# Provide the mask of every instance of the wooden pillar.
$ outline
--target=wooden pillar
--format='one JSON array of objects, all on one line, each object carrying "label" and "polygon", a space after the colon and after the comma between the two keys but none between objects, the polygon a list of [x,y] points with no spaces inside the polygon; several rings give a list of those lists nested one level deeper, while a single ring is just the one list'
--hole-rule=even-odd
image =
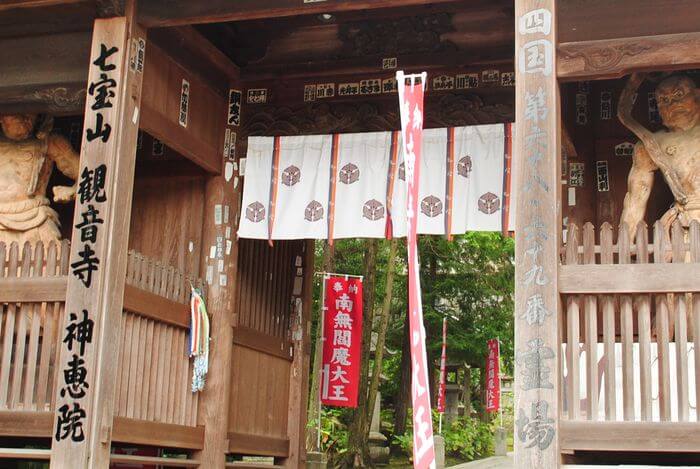
[{"label": "wooden pillar", "polygon": [[223,468],[228,447],[228,424],[233,344],[233,323],[235,312],[235,288],[237,277],[238,244],[235,239],[237,226],[240,184],[234,149],[230,149],[231,138],[235,138],[235,127],[228,124],[233,122],[222,113],[222,127],[226,129],[221,138],[227,141],[221,145],[225,148],[222,166],[222,175],[209,177],[206,185],[201,260],[201,275],[207,283],[206,303],[211,323],[211,335],[208,373],[205,386],[200,396],[198,414],[198,424],[205,427],[204,448],[194,456],[201,461],[201,468]]},{"label": "wooden pillar", "polygon": [[556,0],[522,0],[516,2],[515,12],[516,60],[516,131],[515,154],[520,160],[517,187],[515,337],[516,358],[515,385],[515,459],[517,468],[554,468],[560,465],[558,437],[559,404],[559,299],[557,283],[558,267],[558,252],[561,236],[560,174],[560,105],[556,71]]},{"label": "wooden pillar", "polygon": [[80,172],[73,225],[65,319],[59,336],[63,338],[58,361],[58,380],[53,431],[51,468],[107,468],[109,464],[117,369],[114,362],[118,354],[126,268],[128,240],[143,71],[143,50],[146,35],[133,21],[133,2],[128,2],[127,16],[95,20],[89,66],[88,84],[80,162]]},{"label": "wooden pillar", "polygon": [[306,422],[309,387],[311,323],[311,310],[313,306],[313,285],[315,240],[306,240],[303,264],[303,288],[302,292],[300,318],[293,323],[292,333],[294,352],[290,375],[290,391],[288,420],[289,456],[282,461],[285,468],[295,468],[306,467]]}]

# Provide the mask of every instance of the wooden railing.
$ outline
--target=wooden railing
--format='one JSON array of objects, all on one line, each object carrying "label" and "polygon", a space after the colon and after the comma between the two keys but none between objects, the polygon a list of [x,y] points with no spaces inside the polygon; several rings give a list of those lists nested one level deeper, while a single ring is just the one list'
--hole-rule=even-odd
[{"label": "wooden railing", "polygon": [[[700,237],[700,224],[694,221],[688,229],[674,223],[669,234],[658,221],[653,227],[651,242],[647,226],[640,225],[631,237],[625,225],[616,234],[608,223],[601,226],[597,237],[593,225],[587,223],[581,231],[576,225],[569,226],[559,274],[559,288],[562,306],[561,330],[563,383],[561,387],[563,448],[574,440],[602,439],[620,437],[631,427],[621,423],[694,422],[699,418],[695,408],[700,400]],[[609,432],[597,433],[589,426],[574,425],[575,421],[621,422]],[[567,431],[578,429],[575,436],[567,439]]]},{"label": "wooden railing", "polygon": [[196,425],[198,393],[191,393],[192,364],[188,356],[188,342],[190,285],[201,286],[201,281],[187,276],[173,268],[151,260],[130,250],[128,258],[124,305],[124,313],[122,319],[122,337],[119,359],[115,415],[129,418],[192,426]]},{"label": "wooden railing", "polygon": [[[114,441],[200,449],[203,435],[201,428],[196,428],[198,395],[191,392],[192,365],[188,355],[189,302],[191,283],[201,287],[201,281],[133,252],[129,251],[119,356],[113,361],[118,374],[115,404]],[[55,383],[58,371],[55,365],[61,337],[59,333],[63,320],[69,262],[69,244],[65,242],[59,245],[53,243],[46,248],[40,243],[34,246],[0,245],[0,428],[0,436],[50,436]],[[153,428],[150,423],[161,425]]]},{"label": "wooden railing", "polygon": [[0,243],[0,279],[5,280],[0,286],[0,304],[1,320],[0,339],[2,343],[0,354],[0,409],[47,411],[51,409],[54,392],[59,341],[58,330],[63,318],[65,295],[65,277],[68,273],[69,253],[68,242],[58,245],[51,243],[46,250],[41,243],[34,249],[27,243],[21,251],[17,243],[10,246]]}]

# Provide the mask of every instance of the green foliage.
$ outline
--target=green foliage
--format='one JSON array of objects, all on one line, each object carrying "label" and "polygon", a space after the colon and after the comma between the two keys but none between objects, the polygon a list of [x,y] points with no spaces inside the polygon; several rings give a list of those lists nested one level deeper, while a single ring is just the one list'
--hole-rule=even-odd
[{"label": "green foliage", "polygon": [[[351,417],[351,413],[348,409],[342,408],[323,407],[321,417],[321,450],[325,452],[329,462],[329,467],[333,467],[332,463],[341,459],[348,449],[348,427]],[[316,432],[315,421],[313,431]]]},{"label": "green foliage", "polygon": [[[458,418],[449,425],[444,425],[442,435],[445,441],[445,453],[447,457],[453,457],[465,461],[469,461],[486,457],[493,453],[494,443],[494,428],[489,424],[473,418],[464,416]],[[394,435],[392,440],[394,445],[405,455],[412,455],[413,438],[412,428],[404,435],[398,436]],[[439,415],[433,410],[433,427],[437,432]]]},{"label": "green foliage", "polygon": [[445,440],[445,447],[446,455],[457,457],[468,461],[487,457],[493,453],[494,441],[493,431],[490,425],[473,418],[467,417],[460,417],[447,428],[443,428],[443,436]]},{"label": "green foliage", "polygon": [[[503,237],[498,233],[487,233],[475,232],[456,237],[452,242],[440,237],[420,237],[421,270],[425,324],[428,337],[428,353],[433,357],[439,357],[442,317],[448,316],[448,361],[453,362],[465,362],[475,368],[483,366],[487,352],[486,340],[498,337],[501,339],[503,357],[512,356],[514,287],[514,243],[512,239]],[[505,362],[506,371],[513,367],[509,357]]]},{"label": "green foliage", "polygon": [[412,448],[413,444],[412,437],[413,439],[412,432],[408,432],[403,435],[393,435],[393,444],[397,446],[400,450],[402,454],[409,456],[412,454]]},{"label": "green foliage", "polygon": [[[474,407],[479,408],[479,396],[476,390],[487,353],[487,339],[500,338],[503,372],[512,374],[513,364],[514,253],[514,240],[497,233],[474,232],[454,237],[452,241],[436,236],[419,236],[420,271],[428,363],[435,368],[440,355],[443,316],[448,318],[448,338],[447,355],[449,363],[466,363],[474,370],[472,375]],[[405,241],[399,244],[389,326],[387,333],[380,390],[383,398],[382,411],[396,407],[401,384],[401,354],[407,310],[407,271]],[[444,429],[447,454],[466,459],[474,459],[489,454],[493,443],[493,434],[485,423],[473,420],[467,416],[453,423],[452,427]],[[347,428],[352,412],[338,410],[326,410],[323,417],[324,443],[330,458],[344,453],[347,443]],[[362,275],[365,250],[364,239],[347,239],[335,241],[334,272]],[[380,240],[376,261],[375,309],[380,308],[384,298],[389,246],[389,241]],[[392,443],[406,454],[411,454],[412,434],[410,428],[403,437],[393,436]],[[314,321],[318,318],[321,305],[321,277],[316,277]],[[316,243],[316,271],[322,270],[323,243]],[[383,428],[392,433],[393,427],[386,422],[394,422],[383,417]]]}]

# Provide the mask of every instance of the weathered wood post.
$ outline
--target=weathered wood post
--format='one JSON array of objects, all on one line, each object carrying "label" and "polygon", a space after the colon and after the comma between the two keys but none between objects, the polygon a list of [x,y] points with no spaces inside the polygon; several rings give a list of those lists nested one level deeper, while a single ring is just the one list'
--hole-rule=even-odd
[{"label": "weathered wood post", "polygon": [[311,336],[311,310],[313,306],[313,292],[314,258],[315,240],[306,240],[303,263],[303,280],[301,296],[301,311],[294,311],[294,317],[292,321],[292,334],[294,353],[290,374],[290,388],[288,419],[289,455],[283,462],[283,467],[292,468],[306,467],[306,438],[307,408],[309,388],[309,375],[311,360],[310,354]]},{"label": "weathered wood post", "polygon": [[516,124],[515,157],[519,159],[517,183],[515,343],[516,356],[515,389],[515,461],[518,468],[552,468],[560,466],[559,439],[559,339],[558,250],[561,237],[560,174],[560,104],[556,72],[556,0],[522,0],[516,2],[515,16],[516,56]]},{"label": "weathered wood post", "polygon": [[143,56],[146,35],[134,22],[134,2],[127,2],[127,16],[95,20],[90,58],[79,177],[75,204],[65,318],[59,333],[62,341],[58,363],[59,368],[52,442],[51,468],[107,468],[109,464],[117,370],[114,361],[118,354],[127,258],[128,239],[143,70]]},{"label": "weathered wood post", "polygon": [[203,468],[223,468],[225,464],[225,455],[228,450],[228,424],[233,344],[233,335],[238,246],[235,240],[236,235],[240,188],[238,170],[238,165],[235,160],[236,148],[236,133],[240,124],[240,102],[239,98],[235,120],[227,109],[222,116],[225,121],[224,131],[222,135],[224,152],[221,175],[210,177],[206,183],[201,262],[201,276],[206,279],[207,289],[206,301],[211,323],[211,335],[209,361],[209,370],[199,403],[198,424],[205,427],[204,448],[196,456]]}]

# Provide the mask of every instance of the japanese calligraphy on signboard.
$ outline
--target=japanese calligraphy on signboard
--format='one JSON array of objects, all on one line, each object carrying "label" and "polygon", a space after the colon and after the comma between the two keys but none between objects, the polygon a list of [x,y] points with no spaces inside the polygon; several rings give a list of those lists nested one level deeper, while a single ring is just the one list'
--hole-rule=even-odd
[{"label": "japanese calligraphy on signboard", "polygon": [[[114,109],[119,107],[121,80],[124,75],[124,43],[114,38],[93,41],[87,91],[85,126],[76,195],[69,277],[69,289],[72,293],[66,304],[66,317],[60,332],[61,350],[57,365],[59,368],[54,423],[52,434],[55,446],[66,444],[73,448],[85,445],[91,418],[91,401],[94,397],[95,379],[95,350],[98,331],[96,320],[100,312],[93,310],[92,293],[101,280],[104,260],[101,256],[104,250],[106,232],[103,226],[109,217],[110,173],[108,166],[90,155],[101,154],[114,144],[116,119]],[[145,47],[145,40],[138,38],[134,44],[130,70],[135,74],[142,70],[142,52]]]},{"label": "japanese calligraphy on signboard", "polygon": [[227,121],[228,125],[233,126],[239,126],[240,124],[241,112],[242,94],[240,90],[230,89],[228,99],[228,112]]},{"label": "japanese calligraphy on signboard", "polygon": [[[557,422],[547,412],[557,412],[557,388],[551,380],[558,368],[555,345],[558,339],[556,269],[558,242],[556,227],[560,225],[556,191],[562,174],[556,142],[559,120],[557,103],[554,44],[555,24],[552,12],[554,1],[536,2],[516,2],[516,48],[518,88],[516,148],[522,159],[519,187],[516,235],[516,410],[517,414],[515,448],[520,467],[554,467],[559,457],[556,444]],[[498,376],[498,342],[493,340],[489,342],[489,357],[487,361],[487,408],[493,412],[500,404],[496,395]],[[576,121],[583,126],[588,122],[588,90],[579,90],[576,102]],[[583,168],[574,167],[570,178],[574,184],[582,183]],[[533,448],[537,448],[538,455],[532,454]]]},{"label": "japanese calligraphy on signboard", "polygon": [[325,281],[323,344],[323,357],[321,374],[321,402],[325,405],[341,407],[357,407],[359,376],[361,357],[362,325],[363,312],[362,295],[362,281],[358,278],[348,278],[336,276],[329,276]]},{"label": "japanese calligraphy on signboard", "polygon": [[596,174],[597,188],[599,192],[605,192],[609,191],[609,180],[608,163],[605,159],[601,161],[596,161]]},{"label": "japanese calligraphy on signboard", "polygon": [[486,408],[487,412],[497,412],[500,407],[500,380],[499,376],[500,370],[499,362],[500,358],[500,351],[498,339],[489,339],[487,345],[488,352],[486,366]]},{"label": "japanese calligraphy on signboard", "polygon": [[[94,322],[92,318],[94,313],[87,308],[66,311],[68,318],[67,325],[61,333],[63,347],[68,351],[61,356],[58,391],[61,399],[57,404],[54,438],[57,442],[68,440],[77,443],[84,441],[86,421],[88,417],[84,400],[90,387],[92,377],[86,355],[92,345]],[[97,255],[97,245],[102,234],[100,227],[104,222],[104,206],[109,195],[107,191],[107,168],[104,164],[93,166],[82,160],[78,184],[73,243],[77,246],[71,259],[70,274],[79,281],[81,288],[88,290],[92,287],[94,278],[101,267],[102,260]],[[91,60],[90,81],[88,87],[87,105],[94,122],[85,131],[85,145],[96,145],[107,144],[113,136],[109,117],[118,86],[116,69],[121,57],[118,47],[102,43],[99,47],[99,51]]]},{"label": "japanese calligraphy on signboard", "polygon": [[190,85],[188,81],[183,78],[181,88],[180,102],[179,117],[179,124],[183,127],[187,127],[188,119],[189,106],[190,90]]},{"label": "japanese calligraphy on signboard", "polygon": [[583,187],[584,183],[584,163],[575,162],[571,162],[569,165],[569,181],[568,185],[571,187]]}]

